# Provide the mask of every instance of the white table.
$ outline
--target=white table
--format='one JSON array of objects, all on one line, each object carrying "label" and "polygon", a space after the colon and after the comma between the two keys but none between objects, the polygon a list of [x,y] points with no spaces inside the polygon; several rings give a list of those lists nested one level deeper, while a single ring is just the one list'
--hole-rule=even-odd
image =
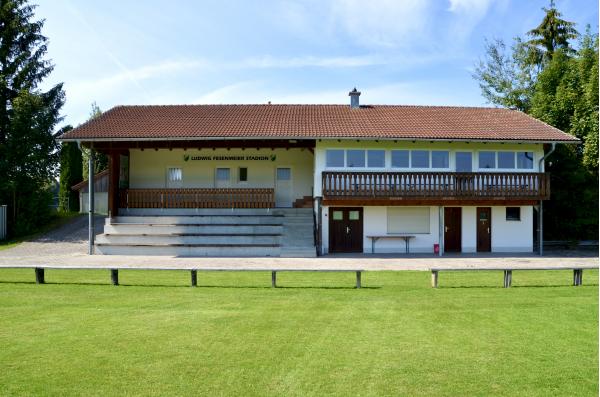
[{"label": "white table", "polygon": [[379,240],[380,239],[392,239],[399,238],[404,240],[405,244],[405,253],[409,254],[409,243],[411,238],[415,238],[416,236],[415,235],[401,234],[394,234],[390,235],[376,235],[366,236],[366,237],[371,239],[372,245],[372,253],[374,253],[375,247],[375,242]]}]

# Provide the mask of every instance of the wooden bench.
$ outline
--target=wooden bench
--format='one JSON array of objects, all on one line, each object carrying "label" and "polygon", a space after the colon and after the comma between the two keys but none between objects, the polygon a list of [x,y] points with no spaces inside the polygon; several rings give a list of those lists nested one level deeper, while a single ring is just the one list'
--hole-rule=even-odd
[{"label": "wooden bench", "polygon": [[201,267],[193,268],[171,267],[108,267],[86,266],[2,266],[0,269],[7,268],[30,268],[34,269],[36,284],[45,284],[45,269],[76,270],[110,270],[111,282],[114,286],[119,285],[119,270],[157,270],[190,271],[191,279],[191,287],[197,287],[197,271],[214,272],[271,272],[271,287],[276,288],[277,272],[339,272],[343,273],[354,272],[356,275],[356,283],[355,285],[357,289],[361,288],[361,276],[364,269],[314,269],[292,268],[278,268],[274,269],[266,268],[211,268]]},{"label": "wooden bench", "polygon": [[416,236],[415,235],[401,234],[389,234],[387,235],[371,235],[365,236],[370,239],[371,239],[372,247],[372,254],[374,254],[375,246],[375,242],[380,239],[392,239],[399,238],[404,240],[405,244],[405,253],[409,254],[409,243],[411,238],[415,238]]},{"label": "wooden bench", "polygon": [[546,270],[573,270],[573,286],[581,286],[583,282],[583,269],[598,269],[598,266],[581,265],[583,266],[557,267],[538,267],[516,268],[440,268],[431,268],[431,285],[434,289],[438,287],[439,272],[444,271],[503,271],[504,274],[503,287],[508,289],[512,284],[512,274],[513,270],[519,271]]}]

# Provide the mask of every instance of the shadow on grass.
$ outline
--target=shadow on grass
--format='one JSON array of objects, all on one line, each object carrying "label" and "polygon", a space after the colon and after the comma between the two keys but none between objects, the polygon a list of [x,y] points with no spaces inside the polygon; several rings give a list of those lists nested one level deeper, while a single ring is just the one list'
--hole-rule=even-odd
[{"label": "shadow on grass", "polygon": [[[504,288],[502,285],[496,286],[479,286],[475,285],[461,286],[438,286],[437,289],[503,289],[534,288],[546,288],[569,287],[576,287],[568,284],[550,284],[548,285],[514,285],[508,288]],[[584,284],[579,287],[598,287],[599,284],[587,283],[589,284]]]},{"label": "shadow on grass", "polygon": [[[334,290],[353,290],[357,288],[349,285],[348,287],[342,286],[278,286],[274,288],[270,286],[231,285],[203,285],[199,284],[195,287],[190,285],[170,284],[137,284],[121,283],[117,286],[113,286],[110,282],[106,283],[86,282],[51,282],[46,281],[44,285],[67,285],[90,286],[131,287],[164,288],[208,288],[231,289],[311,289]],[[0,280],[0,284],[21,284],[36,285],[36,281],[4,281]],[[372,287],[363,286],[359,289],[380,289],[383,287],[377,286]]]}]

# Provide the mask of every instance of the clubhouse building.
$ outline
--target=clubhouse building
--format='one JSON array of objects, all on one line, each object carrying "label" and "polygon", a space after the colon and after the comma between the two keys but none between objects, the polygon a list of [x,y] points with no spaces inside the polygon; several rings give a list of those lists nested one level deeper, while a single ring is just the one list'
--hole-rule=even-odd
[{"label": "clubhouse building", "polygon": [[[108,155],[108,216],[103,234],[94,242],[97,253],[197,256],[312,256],[333,253],[418,253],[533,252],[540,239],[542,201],[550,198],[550,179],[543,162],[558,143],[579,143],[577,139],[519,111],[497,108],[359,105],[360,91],[352,90],[349,105],[218,105],[118,106],[60,137]],[[89,193],[93,202],[93,187]]]}]

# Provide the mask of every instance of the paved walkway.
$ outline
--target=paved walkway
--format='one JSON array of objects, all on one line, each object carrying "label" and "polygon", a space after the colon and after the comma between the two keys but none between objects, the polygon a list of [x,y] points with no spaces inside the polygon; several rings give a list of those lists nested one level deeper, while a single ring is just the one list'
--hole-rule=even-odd
[{"label": "paved walkway", "polygon": [[[429,255],[332,255],[314,258],[195,258],[160,256],[143,256],[87,255],[87,218],[83,215],[66,225],[32,241],[25,242],[13,248],[0,251],[0,267],[29,266],[91,266],[100,268],[125,267],[141,268],[145,267],[188,268],[202,267],[219,268],[229,268],[234,267],[263,269],[282,268],[324,269],[403,270],[428,270],[432,267],[486,268],[509,267],[513,268],[526,267],[598,266],[598,251],[561,251],[547,252],[547,256],[507,254],[476,255],[472,254],[452,255],[440,257]],[[104,221],[101,217],[96,220],[96,233],[101,233]]]}]

